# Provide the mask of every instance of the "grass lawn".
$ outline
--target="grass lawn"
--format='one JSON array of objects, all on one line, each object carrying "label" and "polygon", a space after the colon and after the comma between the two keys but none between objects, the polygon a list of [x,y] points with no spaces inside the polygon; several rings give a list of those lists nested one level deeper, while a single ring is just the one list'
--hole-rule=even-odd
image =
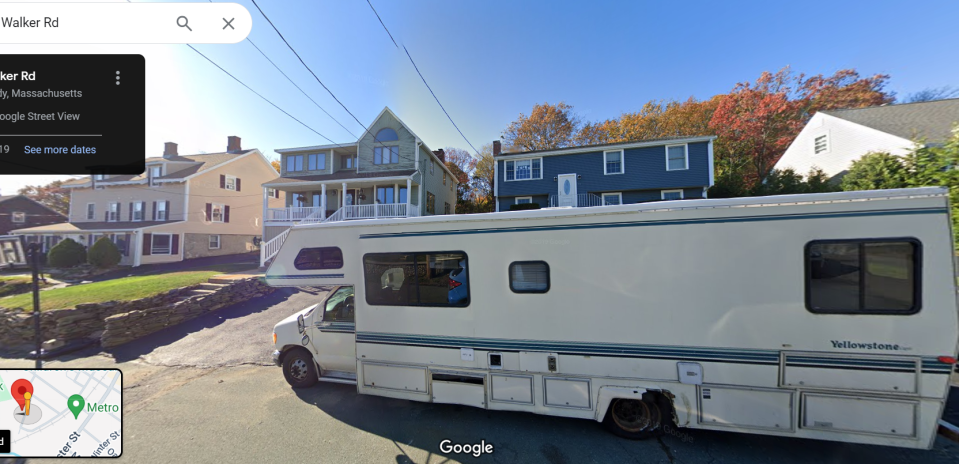
[{"label": "grass lawn", "polygon": [[[103,302],[114,300],[132,300],[155,295],[176,288],[206,282],[211,276],[223,273],[211,270],[179,272],[157,275],[127,277],[45,291],[40,294],[41,310],[71,308],[78,304]],[[0,307],[32,310],[32,294],[28,293],[4,298],[0,298]]]},{"label": "grass lawn", "polygon": [[[28,291],[32,290],[32,278],[23,276],[0,276],[0,298],[18,293],[28,292]],[[40,281],[40,288],[50,286]]]}]

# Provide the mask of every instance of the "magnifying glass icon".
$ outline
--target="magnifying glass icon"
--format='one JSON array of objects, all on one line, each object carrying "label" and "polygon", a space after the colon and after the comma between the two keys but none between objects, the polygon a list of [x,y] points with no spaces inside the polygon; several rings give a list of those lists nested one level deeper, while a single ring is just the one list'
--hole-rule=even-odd
[{"label": "magnifying glass icon", "polygon": [[188,22],[188,18],[185,16],[179,16],[177,19],[177,25],[180,27],[184,27],[188,29],[188,30],[192,32],[192,28],[189,27]]}]

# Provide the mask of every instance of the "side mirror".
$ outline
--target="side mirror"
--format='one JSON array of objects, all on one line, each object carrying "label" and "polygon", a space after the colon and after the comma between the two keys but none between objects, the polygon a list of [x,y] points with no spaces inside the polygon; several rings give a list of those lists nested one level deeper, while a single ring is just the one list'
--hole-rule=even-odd
[{"label": "side mirror", "polygon": [[297,317],[297,322],[298,332],[302,334],[305,330],[305,321],[303,316],[302,314]]}]

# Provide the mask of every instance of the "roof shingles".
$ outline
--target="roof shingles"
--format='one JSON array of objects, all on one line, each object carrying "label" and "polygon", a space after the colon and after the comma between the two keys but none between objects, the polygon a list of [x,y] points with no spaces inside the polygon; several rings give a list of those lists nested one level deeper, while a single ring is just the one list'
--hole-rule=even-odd
[{"label": "roof shingles", "polygon": [[928,143],[938,144],[948,139],[955,124],[959,123],[959,98],[943,100],[852,109],[830,110],[823,110],[825,114],[911,140],[923,139]]}]

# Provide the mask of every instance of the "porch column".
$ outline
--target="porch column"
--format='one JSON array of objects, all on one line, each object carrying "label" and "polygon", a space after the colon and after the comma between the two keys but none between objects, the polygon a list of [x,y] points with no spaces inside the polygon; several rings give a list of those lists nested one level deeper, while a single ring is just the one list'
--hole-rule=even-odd
[{"label": "porch column", "polygon": [[341,195],[342,199],[341,203],[344,208],[346,205],[347,189],[347,185],[344,181],[344,183],[342,183],[342,191]]},{"label": "porch column", "polygon": [[132,242],[133,242],[132,246],[133,260],[133,266],[136,267],[141,264],[142,244],[143,237],[142,230],[133,232]]},{"label": "porch column", "polygon": [[411,197],[412,193],[411,188],[411,178],[408,178],[406,183],[407,185],[407,191],[406,212],[406,216],[408,217],[412,216],[411,211]]},{"label": "porch column", "polygon": [[373,198],[373,203],[372,201],[374,208],[374,218],[378,218],[378,215],[379,207],[377,202],[378,198],[378,193],[376,184],[373,185],[371,196],[372,194]]},{"label": "porch column", "polygon": [[326,184],[321,184],[321,218],[325,220],[326,218],[327,201]]},{"label": "porch column", "polygon": [[265,233],[265,223],[268,217],[268,209],[269,203],[268,205],[269,193],[267,187],[263,187],[263,212],[262,216],[264,225],[263,228]]}]

